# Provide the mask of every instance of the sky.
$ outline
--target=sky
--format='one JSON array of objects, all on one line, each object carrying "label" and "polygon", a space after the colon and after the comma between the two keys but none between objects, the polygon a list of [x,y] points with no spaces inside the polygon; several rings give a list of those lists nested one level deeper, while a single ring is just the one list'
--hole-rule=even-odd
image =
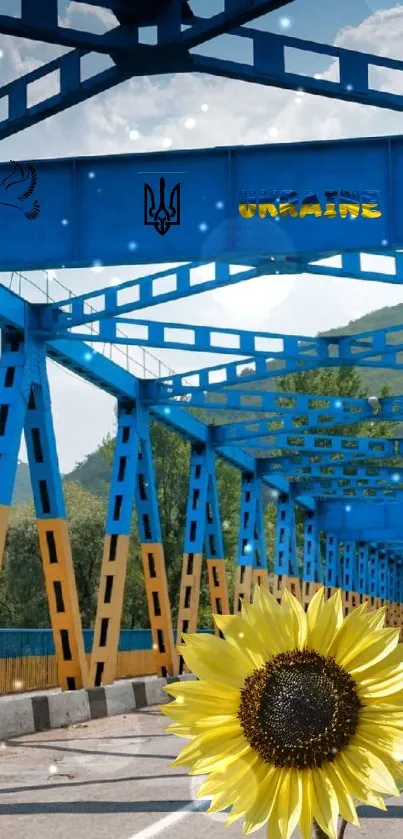
[{"label": "sky", "polygon": [[[1,160],[127,153],[227,145],[333,139],[402,133],[402,116],[390,111],[231,80],[191,74],[131,80],[1,142]],[[309,335],[339,326],[378,308],[403,302],[403,291],[399,286],[306,275],[291,275],[251,281],[143,311],[139,317],[187,323]],[[298,0],[252,24],[260,28],[318,42],[403,59],[403,3],[386,0]],[[68,472],[114,430],[114,400],[50,361],[49,374],[61,471]],[[78,294],[152,272],[156,266],[98,267],[93,269],[54,271],[49,264],[47,278],[49,294],[57,300],[67,296],[58,283]],[[1,86],[69,50],[0,35],[0,82]],[[142,377],[144,364],[149,375],[158,375],[159,361],[178,373],[222,362],[224,357],[175,351],[152,350],[153,358],[136,348],[130,348],[131,369]],[[102,33],[117,24],[111,13],[84,4],[59,0],[60,24]],[[27,281],[46,288],[43,272],[27,272],[20,292],[30,300],[44,299]],[[225,57],[234,59],[239,52],[239,40],[224,36],[208,48]],[[322,74],[323,78],[334,78],[334,66],[331,57],[313,58],[308,71]],[[223,9],[220,0],[191,0],[195,13],[205,16]],[[20,3],[15,0],[1,0],[1,13],[18,15]],[[403,79],[390,78],[384,73],[379,86],[403,89]],[[104,58],[91,56],[85,71],[90,75],[102,67]],[[54,80],[46,79],[33,94],[40,98],[48,95]],[[117,361],[126,362],[124,352],[112,356]],[[0,275],[0,281],[10,284],[10,275]],[[149,42],[153,33],[146,32],[143,39]],[[12,287],[18,292],[18,282],[14,277]],[[27,460],[24,445],[19,456]],[[378,268],[375,256],[371,266]]]}]

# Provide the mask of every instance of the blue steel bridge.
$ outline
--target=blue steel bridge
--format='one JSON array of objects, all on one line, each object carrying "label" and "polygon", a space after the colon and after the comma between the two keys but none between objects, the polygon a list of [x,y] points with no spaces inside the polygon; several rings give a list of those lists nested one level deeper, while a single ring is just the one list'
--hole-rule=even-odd
[{"label": "blue steel bridge", "polygon": [[[0,285],[0,558],[4,547],[22,432],[26,439],[45,582],[62,689],[111,683],[115,677],[132,512],[136,508],[157,674],[173,676],[184,668],[174,647],[174,632],[196,631],[202,562],[207,563],[212,612],[238,611],[256,583],[271,587],[278,598],[287,587],[306,604],[319,585],[342,588],[346,613],[355,603],[388,604],[388,625],[403,625],[403,440],[357,436],[356,423],[403,420],[403,396],[368,399],[267,391],[266,380],[286,373],[341,366],[398,370],[403,367],[403,325],[355,335],[328,337],[280,334],[153,320],[152,307],[260,277],[261,284],[279,283],[283,274],[310,274],[400,284],[403,280],[403,136],[244,146],[0,163],[0,272],[90,267],[96,258],[104,265],[156,265],[156,273],[58,300],[33,303],[7,286]],[[403,93],[379,89],[370,82],[373,70],[402,71],[403,61],[265,31],[253,22],[294,5],[288,0],[223,0],[221,11],[202,17],[185,0],[90,0],[90,5],[114,12],[115,26],[103,35],[59,26],[57,0],[22,0],[20,18],[0,13],[0,33],[66,47],[65,54],[5,84],[0,91],[7,115],[0,124],[0,139],[5,139],[133,78],[152,75],[198,73],[308,93],[378,108],[380,133],[384,109],[403,111]],[[91,662],[87,667],[53,422],[46,362],[49,358],[116,398],[117,433]],[[177,627],[172,624],[150,439],[150,420],[157,420],[187,440],[191,448],[188,504]],[[104,345],[222,354],[222,364],[154,377],[136,376],[101,352]],[[220,457],[237,468],[243,477],[234,603],[229,605],[216,471]],[[287,67],[287,49],[319,54],[339,67],[336,81],[298,73]],[[204,54],[203,48],[225,33],[247,46],[249,59]],[[275,556],[267,558],[263,521],[268,486],[277,511]],[[58,91],[30,105],[30,86],[57,73]],[[394,267],[389,274],[363,269],[363,255],[390,256]],[[305,514],[302,578],[297,563],[295,515],[299,507]],[[231,412],[234,421],[208,425],[188,409]],[[92,53],[109,57],[109,68],[83,76],[83,61]],[[152,25],[156,36],[150,44],[143,34]],[[343,436],[332,433],[338,426],[349,430]],[[158,271],[159,263],[181,266]]]}]

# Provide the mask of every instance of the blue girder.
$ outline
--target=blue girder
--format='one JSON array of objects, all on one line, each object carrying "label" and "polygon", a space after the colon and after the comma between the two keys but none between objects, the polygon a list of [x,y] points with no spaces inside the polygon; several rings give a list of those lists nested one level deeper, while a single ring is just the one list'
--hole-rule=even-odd
[{"label": "blue girder", "polygon": [[[341,584],[340,558],[344,556],[344,588],[383,597],[403,594],[397,563],[402,560],[402,483],[398,466],[386,466],[387,458],[402,458],[402,440],[352,436],[355,423],[402,420],[403,397],[380,398],[375,409],[369,400],[306,394],[273,393],[252,387],[258,381],[297,371],[345,365],[401,369],[402,325],[353,336],[308,337],[141,319],[143,309],[252,279],[268,284],[281,274],[315,274],[393,283],[403,282],[403,224],[399,208],[403,178],[403,136],[280,145],[276,144],[104,157],[36,161],[37,181],[35,193],[42,210],[34,224],[0,200],[0,223],[6,231],[0,255],[0,271],[58,267],[86,267],[96,264],[189,263],[47,305],[30,305],[0,284],[0,326],[3,331],[0,389],[0,432],[0,467],[3,505],[10,502],[28,382],[43,381],[47,399],[47,381],[41,374],[46,355],[118,399],[121,424],[135,423],[146,458],[137,475],[152,486],[145,502],[137,493],[137,509],[157,522],[153,531],[140,524],[142,540],[161,541],[148,429],[150,416],[176,431],[200,451],[226,459],[253,482],[254,513],[243,529],[265,565],[262,508],[268,488],[278,507],[275,573],[298,574],[295,534],[295,503],[306,509],[304,580],[317,581],[320,569],[318,551],[320,530],[327,532],[325,583],[330,586]],[[124,0],[90,0],[90,5],[113,11],[118,25],[102,35],[58,26],[58,0],[22,0],[21,17],[0,16],[0,32],[74,48],[69,52],[0,88],[0,97],[7,99],[8,115],[0,125],[0,140],[135,76],[194,71],[403,111],[403,95],[370,87],[369,67],[403,71],[403,62],[244,27],[258,17],[287,5],[287,0],[225,0],[223,12],[200,19],[183,0],[149,0],[145,11]],[[239,360],[144,382],[92,349],[97,342],[240,356]],[[318,217],[317,206],[306,218],[292,218],[289,210],[280,215],[261,190],[297,192],[299,208],[304,198],[316,195],[321,205],[326,190],[358,191],[362,205],[376,193],[382,214],[375,218],[356,217],[350,207],[331,218]],[[145,180],[156,190],[161,167],[180,171],[182,223],[161,237],[142,218]],[[321,54],[339,62],[338,82],[299,74],[285,63],[287,50]],[[59,92],[28,108],[29,85],[57,70],[61,76]],[[226,32],[238,38],[239,54],[231,59],[199,54],[204,45]],[[81,62],[91,51],[110,58],[110,66],[84,80]],[[26,343],[10,386],[9,342],[15,336]],[[59,475],[49,410],[43,436],[52,443],[48,473]],[[118,529],[129,533],[134,486],[131,481]],[[121,455],[116,456],[108,523],[112,533]],[[209,488],[216,518],[210,528],[222,551],[216,485]],[[238,411],[241,421],[211,425],[212,411]],[[365,260],[374,254],[392,258],[384,271],[367,270]],[[50,501],[56,515],[64,515],[58,478]],[[142,43],[142,27],[156,25],[156,44]],[[35,461],[34,441],[29,417],[26,424],[31,462]],[[337,426],[351,426],[351,435],[326,433]],[[194,408],[209,411],[208,423],[188,410]],[[0,183],[10,170],[10,164],[0,164]],[[42,465],[34,466],[33,482],[40,480]],[[244,46],[253,52],[250,63],[244,61]],[[121,415],[130,404],[133,415]],[[13,415],[13,428],[3,420]]]},{"label": "blue girder", "polygon": [[[35,223],[28,224],[24,215],[0,204],[0,224],[7,223],[8,235],[3,243],[0,270],[20,270],[41,268],[45,263],[52,268],[88,267],[98,261],[109,265],[196,261],[253,262],[254,256],[270,255],[280,263],[287,257],[307,261],[336,255],[341,252],[403,248],[403,222],[399,213],[400,191],[403,169],[403,138],[398,136],[291,144],[225,147],[169,152],[170,165],[181,175],[167,173],[167,152],[35,161],[38,184],[36,194],[41,204],[41,212]],[[347,212],[347,217],[318,218],[311,214],[301,219],[287,215],[271,218],[267,211],[269,198],[262,196],[262,190],[277,190],[284,205],[295,205],[300,211],[304,198],[314,195],[311,205],[319,201],[324,211],[326,190],[357,192],[359,209],[373,199],[379,206],[380,217],[367,218]],[[181,184],[181,221],[162,236],[158,235],[153,224],[144,224],[144,189],[147,182],[158,196],[161,170],[166,173],[166,189],[171,191],[177,181]],[[239,204],[256,208],[249,219],[240,215]],[[10,173],[10,164],[1,164],[0,172],[1,181]],[[24,234],[24,249],[20,247],[22,230]]]}]

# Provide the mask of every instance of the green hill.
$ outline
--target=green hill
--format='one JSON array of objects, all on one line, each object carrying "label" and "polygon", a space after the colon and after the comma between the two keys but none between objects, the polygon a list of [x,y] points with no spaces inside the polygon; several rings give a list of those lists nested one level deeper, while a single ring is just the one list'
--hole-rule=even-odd
[{"label": "green hill", "polygon": [[[350,322],[346,326],[320,334],[326,337],[334,335],[351,335],[392,326],[401,326],[403,322],[403,303],[395,306],[382,308]],[[376,395],[384,384],[388,384],[394,395],[403,394],[403,371],[378,368],[366,369],[362,368],[359,373],[363,384],[369,388],[370,393]],[[403,338],[403,325],[401,330],[397,331],[390,340],[390,344],[402,342]]]},{"label": "green hill", "polygon": [[[64,481],[73,480],[79,482],[82,486],[96,495],[103,497],[107,495],[110,478],[111,468],[101,450],[99,449],[89,455],[68,474],[64,476]],[[403,303],[396,306],[382,308],[350,322],[343,327],[319,334],[324,337],[335,335],[343,335],[354,334],[403,324]],[[391,387],[393,394],[403,394],[403,371],[384,370],[381,368],[361,369],[360,374],[363,383],[368,389],[371,394],[375,395],[380,392],[383,385],[387,384]],[[14,495],[13,499],[14,503],[21,503],[31,500],[32,496],[29,475],[28,464],[20,462],[18,466]],[[264,386],[269,390],[275,390],[275,379],[268,379]],[[395,342],[402,340],[403,326],[402,331],[398,331],[394,337]],[[230,417],[225,417],[226,421],[230,421]],[[225,420],[222,415],[220,421]],[[260,383],[256,386],[262,388]]]}]

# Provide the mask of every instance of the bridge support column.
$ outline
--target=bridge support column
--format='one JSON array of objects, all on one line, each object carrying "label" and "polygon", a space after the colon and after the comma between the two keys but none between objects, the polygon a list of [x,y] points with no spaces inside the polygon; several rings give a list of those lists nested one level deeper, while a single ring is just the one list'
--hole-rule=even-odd
[{"label": "bridge support column", "polygon": [[274,567],[274,587],[273,594],[280,603],[283,592],[286,588],[301,601],[301,584],[298,566],[296,544],[295,509],[293,501],[289,496],[281,495],[278,500],[277,509],[276,532]]},{"label": "bridge support column", "polygon": [[355,608],[359,603],[359,596],[356,590],[358,582],[357,578],[356,545],[355,541],[345,541],[343,545],[343,573],[342,577],[343,581],[343,606],[344,616],[347,616],[351,610]]},{"label": "bridge support column", "polygon": [[325,592],[326,598],[330,598],[341,585],[340,560],[340,546],[338,538],[334,533],[327,533],[326,536],[325,573]]},{"label": "bridge support column", "polygon": [[[207,559],[208,584],[212,614],[230,614],[228,587],[225,556],[223,535],[221,521],[215,463],[215,458],[212,454],[210,461],[210,472],[208,486],[205,521],[204,548]],[[214,623],[214,633],[221,638],[222,634]]]},{"label": "bridge support column", "polygon": [[304,531],[303,560],[303,565],[301,591],[301,601],[303,606],[306,611],[313,596],[323,583],[323,575],[321,555],[320,534],[318,527],[317,518],[315,512],[308,511],[305,516]]},{"label": "bridge support column", "polygon": [[244,473],[242,477],[241,496],[240,523],[238,542],[238,552],[234,596],[234,614],[241,614],[242,600],[251,601],[252,589],[255,584],[269,588],[269,579],[267,561],[261,480],[251,473]]},{"label": "bridge support column", "polygon": [[136,500],[141,554],[145,579],[149,615],[157,673],[174,675],[176,656],[172,628],[166,576],[153,469],[148,416],[147,411],[136,401],[122,400],[118,406],[118,423],[103,554],[90,672],[90,684],[96,686],[113,683],[116,672],[129,547],[134,505]]},{"label": "bridge support column", "polygon": [[113,683],[116,675],[117,659],[126,574],[128,552],[132,521],[138,455],[140,446],[136,418],[136,403],[132,401],[118,402],[116,442],[113,463],[101,570],[90,669],[90,686],[97,686]]},{"label": "bridge support column", "polygon": [[386,553],[382,552],[379,557],[378,574],[378,597],[379,603],[378,608],[384,606],[384,605],[388,606],[388,559]]},{"label": "bridge support column", "polygon": [[162,677],[178,675],[179,669],[179,657],[175,646],[163,545],[154,467],[149,427],[149,417],[145,409],[139,408],[138,417],[141,446],[139,454],[136,487],[136,502],[137,520],[140,542],[140,547],[147,598],[149,619],[152,635],[155,665],[157,675]]},{"label": "bridge support column", "polygon": [[46,371],[46,347],[37,345],[36,357],[31,366],[32,381],[25,419],[25,435],[37,521],[37,526],[51,622],[58,666],[59,684],[63,690],[73,690],[88,686],[88,676],[74,568],[67,522],[53,426],[49,388]]},{"label": "bridge support column", "polygon": [[379,608],[378,599],[378,550],[376,545],[370,545],[368,563],[368,582],[369,604],[371,610]]},{"label": "bridge support column", "polygon": [[[189,491],[187,509],[185,539],[179,601],[177,643],[182,643],[182,633],[195,633],[197,629],[203,554],[206,554],[210,598],[212,613],[229,613],[224,552],[215,469],[215,453],[208,445],[194,444],[191,453]],[[187,670],[185,663],[180,655],[178,672],[182,673]],[[219,631],[214,626],[214,632],[219,636]]]},{"label": "bridge support column", "polygon": [[368,569],[369,555],[368,544],[364,542],[358,542],[357,571],[357,576],[358,582],[357,586],[358,600],[358,604],[362,604],[365,602],[370,603],[368,584]]},{"label": "bridge support column", "polygon": [[1,333],[0,382],[0,572],[2,566],[9,516],[18,462],[18,456],[21,440],[27,403],[29,397],[30,381],[29,369],[23,335],[12,330],[4,327]]}]

